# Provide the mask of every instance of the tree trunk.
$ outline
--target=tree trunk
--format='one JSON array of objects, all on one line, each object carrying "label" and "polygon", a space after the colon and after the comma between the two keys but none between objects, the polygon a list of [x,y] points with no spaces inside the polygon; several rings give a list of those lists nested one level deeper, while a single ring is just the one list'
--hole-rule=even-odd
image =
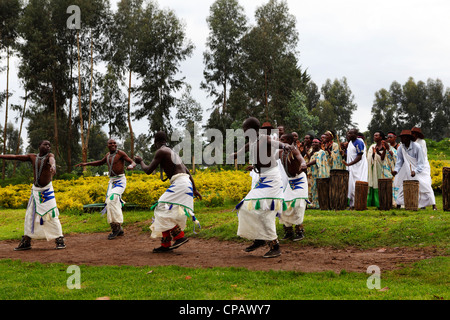
[{"label": "tree trunk", "polygon": [[265,108],[266,118],[267,122],[269,120],[268,107],[268,88],[267,73],[265,69],[264,73],[265,81]]},{"label": "tree trunk", "polygon": [[54,82],[52,82],[53,94],[54,115],[54,138],[55,150],[55,154],[59,156],[59,144],[58,139],[57,114],[57,107],[56,94],[56,90]]},{"label": "tree trunk", "polygon": [[132,72],[130,67],[129,75],[129,79],[128,96],[128,108],[127,112],[129,129],[130,133],[130,154],[132,160],[134,157],[134,138],[132,126],[131,121],[131,80]]},{"label": "tree trunk", "polygon": [[222,113],[224,116],[227,108],[227,84],[226,79],[223,83],[223,88],[224,92],[223,103]]},{"label": "tree trunk", "polygon": [[88,125],[86,138],[85,145],[85,154],[83,154],[83,159],[87,159],[82,162],[87,162],[89,140],[91,125],[92,102],[92,96],[93,76],[93,47],[92,30],[91,32],[91,68],[90,87],[89,104]]},{"label": "tree trunk", "polygon": [[[24,118],[26,110],[27,98],[28,98],[27,91],[26,89],[25,94],[25,96],[24,105],[22,113],[20,126],[19,133],[19,137],[17,145],[15,154],[18,155],[20,147],[20,140],[23,126]],[[14,161],[13,174],[14,177],[15,173],[17,165],[17,161]]]},{"label": "tree trunk", "polygon": [[70,96],[69,105],[68,126],[68,134],[67,165],[67,172],[70,173],[72,172],[72,155],[71,151],[72,135],[72,112],[73,92],[73,84],[72,77],[73,67],[72,58],[70,58]]},{"label": "tree trunk", "polygon": [[[80,129],[82,148],[82,153],[83,157],[82,162],[86,162],[88,160],[84,158],[86,146],[85,147],[84,133],[83,118],[82,114],[81,101],[81,79],[80,68],[81,70],[80,63],[80,57],[79,36],[79,31],[77,31],[77,41],[78,61],[78,105],[80,121]],[[83,171],[86,171],[86,167],[84,165],[83,167]]]},{"label": "tree trunk", "polygon": [[[6,98],[5,117],[5,121],[3,139],[3,144],[4,142],[3,149],[3,154],[6,154],[7,130],[8,113],[9,93],[9,47],[7,47],[7,72],[6,93]],[[3,158],[2,171],[2,178],[4,181],[5,177],[5,166],[6,164],[4,159]]]}]

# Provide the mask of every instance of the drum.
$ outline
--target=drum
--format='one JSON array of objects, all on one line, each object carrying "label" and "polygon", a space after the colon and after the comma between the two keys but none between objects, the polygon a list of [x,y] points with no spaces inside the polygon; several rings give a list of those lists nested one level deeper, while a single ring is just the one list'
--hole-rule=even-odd
[{"label": "drum", "polygon": [[317,186],[318,198],[319,206],[321,210],[329,210],[330,208],[330,203],[329,186],[330,178],[318,178],[317,181]]},{"label": "drum", "polygon": [[379,206],[379,210],[383,210],[387,211],[392,209],[393,201],[393,184],[392,179],[378,179],[378,184]]},{"label": "drum", "polygon": [[450,211],[450,167],[444,167],[443,169],[442,186],[443,206],[443,210],[446,211]]},{"label": "drum", "polygon": [[419,190],[419,181],[415,180],[407,180],[403,182],[404,206],[405,205],[405,210],[411,210],[416,211],[418,210]]},{"label": "drum", "polygon": [[330,209],[337,210],[346,210],[348,203],[348,191],[349,173],[347,170],[337,169],[330,169],[330,184],[329,188],[330,200]]},{"label": "drum", "polygon": [[367,209],[367,205],[368,189],[369,189],[368,182],[362,181],[356,181],[355,184],[355,198],[354,209],[358,211],[366,210]]}]

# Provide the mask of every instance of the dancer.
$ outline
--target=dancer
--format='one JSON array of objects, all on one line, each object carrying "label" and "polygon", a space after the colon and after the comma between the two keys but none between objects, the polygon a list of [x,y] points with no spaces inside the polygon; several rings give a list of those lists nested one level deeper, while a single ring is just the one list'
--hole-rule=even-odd
[{"label": "dancer", "polygon": [[159,165],[161,170],[161,178],[163,181],[163,171],[170,180],[170,185],[166,192],[161,196],[156,204],[152,206],[151,210],[154,210],[154,221],[150,228],[152,232],[151,237],[154,238],[161,237],[161,246],[152,250],[156,253],[168,252],[184,244],[189,240],[185,235],[184,230],[186,226],[187,215],[192,216],[193,221],[198,224],[194,214],[194,197],[201,199],[203,198],[196,188],[194,181],[189,171],[183,163],[181,159],[172,149],[167,146],[167,137],[165,133],[161,131],[156,133],[154,143],[157,149],[154,158],[150,164],[146,165],[141,157],[135,156],[135,162],[140,165],[146,174],[151,174]]},{"label": "dancer", "polygon": [[109,173],[109,178],[110,178],[106,194],[105,207],[102,212],[103,214],[106,210],[107,216],[107,220],[110,225],[112,232],[108,235],[108,239],[112,240],[125,234],[122,225],[124,220],[123,215],[122,208],[125,202],[122,200],[122,196],[125,191],[126,185],[126,177],[124,173],[125,161],[131,164],[126,169],[131,170],[136,167],[136,163],[123,151],[117,149],[116,140],[110,139],[107,142],[108,152],[103,159],[91,162],[78,164],[74,167],[89,166],[99,166],[106,163],[108,165]]},{"label": "dancer", "polygon": [[250,150],[250,159],[258,176],[258,181],[246,196],[237,206],[239,223],[238,228],[237,235],[246,239],[253,240],[253,244],[245,249],[246,252],[250,252],[269,243],[269,251],[262,257],[271,258],[281,255],[276,228],[276,215],[281,212],[283,200],[283,189],[280,171],[277,164],[276,158],[278,153],[277,150],[285,148],[291,151],[294,147],[275,140],[269,136],[260,132],[260,123],[258,119],[251,117],[244,121],[243,126],[244,133],[249,137],[249,142],[241,149],[230,156],[235,159],[240,154]]},{"label": "dancer", "polygon": [[[284,149],[279,151],[280,162],[284,172],[287,176],[288,180],[287,186],[284,187],[283,196],[284,196],[283,209],[278,220],[283,226],[285,234],[282,240],[289,240],[298,241],[304,239],[304,228],[303,223],[306,206],[306,201],[308,198],[308,185],[306,173],[307,168],[306,163],[300,152],[296,147],[291,151]],[[292,145],[294,142],[294,136],[291,134],[285,134],[280,138],[280,142]],[[295,233],[294,229],[293,225],[295,225]]]},{"label": "dancer", "polygon": [[65,249],[66,247],[59,217],[59,212],[56,201],[52,181],[53,177],[56,173],[56,164],[54,155],[50,153],[51,145],[48,140],[44,140],[39,143],[39,154],[15,155],[0,155],[0,159],[24,161],[28,161],[32,164],[34,176],[34,180],[31,193],[26,212],[24,226],[24,234],[20,243],[14,250],[19,251],[27,250],[31,249],[31,239],[38,239],[55,240],[56,245],[56,249]]}]

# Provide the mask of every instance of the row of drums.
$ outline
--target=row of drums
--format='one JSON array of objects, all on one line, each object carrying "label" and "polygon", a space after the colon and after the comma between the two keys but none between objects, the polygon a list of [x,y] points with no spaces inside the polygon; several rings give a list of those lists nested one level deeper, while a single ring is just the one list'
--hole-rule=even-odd
[{"label": "row of drums", "polygon": [[[348,191],[349,171],[345,170],[332,169],[330,172],[330,177],[317,179],[318,196],[319,206],[321,210],[345,210],[348,205]],[[405,210],[418,210],[419,188],[419,182],[415,180],[408,180],[403,182],[404,202]],[[390,210],[393,204],[392,185],[392,179],[378,179],[379,210]],[[355,186],[354,210],[367,210],[368,183],[363,181],[356,181]]]}]

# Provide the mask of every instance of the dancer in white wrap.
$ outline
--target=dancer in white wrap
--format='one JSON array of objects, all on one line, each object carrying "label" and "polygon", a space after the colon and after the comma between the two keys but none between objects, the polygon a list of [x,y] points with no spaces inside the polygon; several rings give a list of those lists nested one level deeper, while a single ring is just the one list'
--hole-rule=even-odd
[{"label": "dancer in white wrap", "polygon": [[349,183],[348,194],[350,210],[354,208],[355,193],[355,189],[356,181],[361,181],[368,182],[368,166],[364,141],[358,137],[358,129],[352,129],[347,132],[347,137],[348,143],[346,151],[347,155],[347,161],[342,161],[346,165],[349,172]]},{"label": "dancer in white wrap", "polygon": [[437,210],[434,201],[434,194],[429,177],[429,173],[425,170],[425,158],[421,146],[413,141],[413,136],[410,130],[403,130],[400,136],[402,144],[400,146],[397,151],[397,160],[393,174],[396,177],[394,183],[398,189],[397,208],[399,208],[404,204],[403,181],[408,180],[419,180],[419,207],[424,208],[427,206],[433,205],[433,209]]},{"label": "dancer in white wrap", "polygon": [[76,167],[85,166],[99,166],[106,163],[108,166],[110,180],[108,184],[105,200],[105,207],[102,212],[103,214],[106,210],[107,216],[107,221],[110,225],[112,232],[108,235],[108,239],[111,240],[123,235],[125,234],[122,225],[124,220],[123,215],[122,208],[125,202],[123,201],[122,196],[126,187],[126,177],[124,171],[125,165],[125,161],[131,164],[126,169],[131,170],[135,168],[136,164],[125,152],[117,149],[116,140],[110,139],[107,142],[108,152],[103,159],[91,162],[77,164]]},{"label": "dancer in white wrap", "polygon": [[[192,217],[193,222],[199,225],[194,213],[194,197],[202,199],[201,195],[197,190],[193,179],[189,171],[183,163],[180,157],[171,149],[167,145],[167,135],[161,131],[156,133],[154,143],[157,149],[153,160],[150,165],[146,165],[141,157],[135,156],[135,162],[141,166],[145,173],[150,174],[159,166],[161,171],[161,180],[165,181],[170,178],[170,186],[151,209],[154,210],[154,221],[150,228],[152,232],[151,238],[161,237],[161,246],[153,250],[154,253],[160,253],[170,251],[186,243],[188,239],[185,235],[184,230],[186,226],[187,216]],[[163,180],[163,172],[166,174],[167,178]]]},{"label": "dancer in white wrap", "polygon": [[0,155],[0,159],[27,161],[31,162],[34,174],[34,181],[26,212],[24,227],[24,234],[20,243],[14,250],[19,251],[31,249],[31,239],[38,239],[55,240],[56,245],[56,249],[63,249],[66,247],[59,218],[59,213],[52,184],[53,177],[56,173],[56,166],[54,154],[50,153],[51,145],[49,141],[44,140],[39,143],[39,154],[17,155]]},{"label": "dancer in white wrap", "polygon": [[289,150],[293,150],[293,147],[275,140],[269,136],[260,132],[260,121],[252,117],[245,120],[243,124],[244,133],[249,137],[249,142],[241,149],[230,156],[235,159],[241,154],[250,150],[250,160],[254,168],[258,175],[258,180],[255,185],[241,202],[237,206],[239,223],[238,228],[237,235],[255,242],[244,250],[250,252],[268,243],[269,245],[269,250],[263,257],[270,258],[281,255],[276,228],[276,217],[278,213],[281,213],[283,201],[283,189],[280,171],[278,167],[276,159],[278,151],[276,150],[285,148]]},{"label": "dancer in white wrap", "polygon": [[[303,223],[306,206],[306,201],[308,198],[308,185],[306,172],[307,168],[306,162],[294,143],[294,136],[291,134],[285,134],[281,136],[280,141],[283,143],[294,145],[294,149],[289,152],[285,150],[280,150],[279,153],[281,168],[287,179],[286,185],[283,184],[283,196],[284,198],[282,211],[279,217],[279,221],[283,226],[285,234],[282,240],[289,240],[298,241],[304,239],[304,228]],[[295,226],[295,233],[294,230],[294,224]]]}]

